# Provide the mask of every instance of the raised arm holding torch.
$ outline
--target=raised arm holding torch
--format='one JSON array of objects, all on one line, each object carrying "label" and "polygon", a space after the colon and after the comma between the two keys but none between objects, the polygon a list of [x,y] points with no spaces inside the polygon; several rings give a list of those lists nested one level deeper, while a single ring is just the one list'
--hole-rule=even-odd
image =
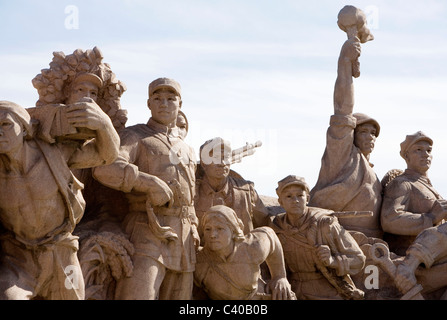
[{"label": "raised arm holding torch", "polygon": [[[366,26],[367,22],[366,17],[363,11],[353,6],[348,5],[341,9],[338,15],[338,19],[337,23],[341,30],[346,31],[348,39],[352,38],[357,37],[362,44],[366,42],[374,39],[374,37]],[[360,76],[360,64],[358,58],[352,66],[352,75],[356,78]]]}]

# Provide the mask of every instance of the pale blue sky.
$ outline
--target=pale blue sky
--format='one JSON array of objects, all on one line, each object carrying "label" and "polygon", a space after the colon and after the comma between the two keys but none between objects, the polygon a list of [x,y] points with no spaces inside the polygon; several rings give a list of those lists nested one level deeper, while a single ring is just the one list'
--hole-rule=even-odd
[{"label": "pale blue sky", "polygon": [[[389,169],[406,167],[399,155],[399,145],[407,135],[421,130],[434,139],[434,160],[429,174],[434,186],[447,198],[447,171],[443,167],[447,162],[447,140],[444,128],[447,114],[447,3],[443,1],[292,1],[255,0],[161,1],[142,0],[82,1],[8,1],[0,0],[0,33],[2,44],[0,51],[0,99],[11,100],[26,106],[33,106],[37,99],[37,92],[30,83],[34,76],[49,65],[54,50],[68,54],[79,48],[85,50],[98,46],[118,78],[126,84],[127,89],[122,98],[122,106],[129,111],[128,125],[146,122],[150,115],[146,105],[148,82],[162,76],[172,77],[181,83],[183,90],[183,109],[190,123],[190,132],[187,140],[197,151],[205,140],[218,136],[228,139],[235,149],[248,142],[263,141],[263,146],[253,155],[234,165],[233,169],[254,182],[259,193],[274,196],[277,182],[288,174],[304,176],[312,187],[316,181],[325,144],[325,134],[333,108],[332,99],[338,53],[347,36],[336,25],[338,11],[346,4],[356,5],[367,13],[375,39],[363,45],[360,59],[362,76],[355,80],[356,100],[355,111],[364,112],[376,118],[383,127],[371,160],[380,179]],[[78,29],[69,29],[73,11],[66,12],[67,6],[74,6],[78,11]]]}]

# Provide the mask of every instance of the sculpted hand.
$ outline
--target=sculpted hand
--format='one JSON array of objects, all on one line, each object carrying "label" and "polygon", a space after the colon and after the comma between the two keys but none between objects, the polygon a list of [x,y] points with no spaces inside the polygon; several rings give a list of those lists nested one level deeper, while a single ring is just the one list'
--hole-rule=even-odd
[{"label": "sculpted hand", "polygon": [[150,183],[148,195],[150,201],[153,206],[162,206],[167,204],[168,207],[171,207],[173,203],[173,193],[169,186],[164,181],[157,177],[153,176]]},{"label": "sculpted hand", "polygon": [[90,129],[95,131],[105,128],[105,121],[111,121],[109,118],[96,103],[93,99],[89,98],[82,98],[78,102],[71,104],[67,106],[67,118],[70,124],[76,127],[81,127]]},{"label": "sculpted hand", "polygon": [[199,249],[200,245],[200,237],[198,233],[197,228],[195,225],[191,225],[191,229],[192,235],[194,242],[194,244],[196,251]]},{"label": "sculpted hand", "polygon": [[316,252],[317,256],[322,263],[326,266],[328,267],[333,265],[335,261],[331,254],[331,250],[330,250],[329,246],[325,245],[321,245],[316,248]]},{"label": "sculpted hand", "polygon": [[272,279],[268,284],[267,288],[272,294],[272,300],[292,300],[296,296],[295,295],[291,289],[291,288],[290,284],[286,278],[280,278],[278,279]]},{"label": "sculpted hand", "polygon": [[352,62],[359,58],[361,54],[361,46],[360,41],[357,37],[353,37],[355,38],[348,39],[344,44],[342,47],[340,56]]},{"label": "sculpted hand", "polygon": [[447,200],[443,199],[438,199],[440,200],[436,200],[431,212],[427,214],[429,215],[428,216],[432,218],[434,226],[440,222],[447,217]]}]

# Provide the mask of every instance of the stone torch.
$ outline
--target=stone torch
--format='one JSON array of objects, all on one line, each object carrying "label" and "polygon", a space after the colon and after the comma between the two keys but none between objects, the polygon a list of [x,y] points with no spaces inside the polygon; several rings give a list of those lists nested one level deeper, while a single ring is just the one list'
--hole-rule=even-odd
[{"label": "stone torch", "polygon": [[[338,15],[338,19],[337,23],[341,30],[346,31],[348,39],[355,37],[357,37],[362,44],[366,42],[374,39],[374,37],[366,26],[367,23],[366,16],[363,11],[351,5],[347,5],[341,9]],[[360,64],[358,58],[353,65],[352,75],[356,78],[360,76]]]}]

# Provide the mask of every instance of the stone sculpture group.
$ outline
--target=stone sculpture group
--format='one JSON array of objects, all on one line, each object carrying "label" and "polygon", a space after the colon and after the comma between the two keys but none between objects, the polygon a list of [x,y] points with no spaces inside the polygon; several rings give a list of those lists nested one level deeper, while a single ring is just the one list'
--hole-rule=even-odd
[{"label": "stone sculpture group", "polygon": [[233,150],[229,142],[220,137],[209,139],[200,147],[199,158],[185,140],[189,128],[187,112],[182,111],[182,88],[173,78],[159,78],[149,83],[147,105],[152,115],[148,122],[126,127],[127,111],[121,107],[120,98],[127,88],[115,75],[97,47],[85,51],[78,49],[68,55],[56,51],[48,69],[44,69],[31,82],[40,95],[35,107],[25,108],[7,100],[0,101],[0,220],[1,224],[0,299],[181,300],[221,299],[242,300],[348,300],[447,299],[447,223],[447,203],[432,186],[428,176],[432,155],[433,140],[422,132],[404,133],[400,154],[407,163],[406,170],[392,169],[380,180],[369,160],[380,132],[379,122],[364,113],[354,112],[354,79],[360,76],[359,58],[362,44],[373,39],[362,10],[346,5],[339,13],[338,26],[348,34],[340,52],[334,94],[334,109],[326,135],[326,145],[317,182],[311,189],[303,177],[291,174],[277,181],[278,202],[265,204],[252,183],[230,168],[232,164],[253,153],[259,142]]}]

